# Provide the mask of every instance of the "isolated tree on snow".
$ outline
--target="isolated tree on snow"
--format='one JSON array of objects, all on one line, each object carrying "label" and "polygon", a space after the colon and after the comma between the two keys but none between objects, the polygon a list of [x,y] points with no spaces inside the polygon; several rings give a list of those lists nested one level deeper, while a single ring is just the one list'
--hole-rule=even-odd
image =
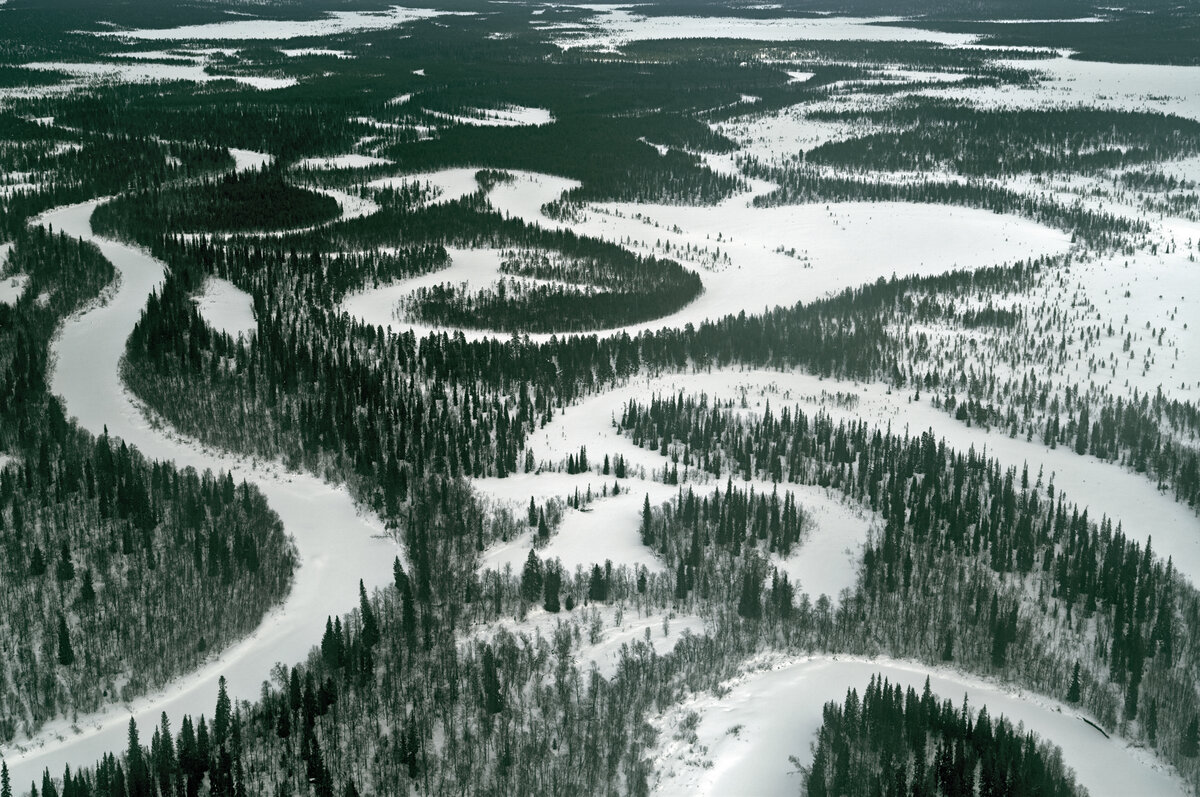
[{"label": "isolated tree on snow", "polygon": [[643,545],[649,546],[653,544],[652,513],[648,494],[646,494],[644,501],[642,512],[641,537]]}]

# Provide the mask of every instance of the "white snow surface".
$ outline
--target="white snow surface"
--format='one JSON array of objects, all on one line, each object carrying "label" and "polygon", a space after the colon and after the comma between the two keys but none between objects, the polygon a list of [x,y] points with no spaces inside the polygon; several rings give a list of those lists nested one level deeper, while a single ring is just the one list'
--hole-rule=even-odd
[{"label": "white snow surface", "polygon": [[221,80],[232,80],[262,90],[269,90],[288,87],[298,83],[297,79],[290,77],[212,74],[207,71],[202,63],[184,64],[170,64],[134,61],[85,63],[69,62],[38,62],[23,64],[24,68],[61,72],[89,80],[125,82],[134,83],[164,81],[188,81],[203,83]]},{"label": "white snow surface", "polygon": [[[539,607],[532,609],[523,620],[504,619],[477,629],[475,639],[492,640],[501,629],[513,634],[554,640],[554,632],[560,623],[580,624],[583,630],[580,644],[572,649],[571,656],[585,677],[594,663],[601,677],[611,678],[616,675],[622,647],[638,641],[648,642],[659,655],[670,652],[685,634],[701,635],[707,629],[703,619],[694,615],[678,615],[673,611],[662,614],[640,614],[632,608],[593,604],[589,606],[581,605],[571,612],[550,613]],[[596,640],[592,641],[591,631],[597,629]]]},{"label": "white snow surface", "polygon": [[24,292],[28,283],[28,279],[27,275],[15,275],[0,279],[0,304],[15,304]]},{"label": "white snow surface", "polygon": [[853,18],[837,17],[758,19],[730,17],[642,17],[628,6],[596,6],[597,15],[582,29],[575,26],[564,30],[553,40],[561,48],[587,47],[605,50],[614,50],[632,41],[672,39],[717,38],[765,41],[815,40],[924,41],[956,46],[971,44],[979,39],[974,34],[961,34],[870,24],[896,18]]},{"label": "white snow surface", "polygon": [[[811,745],[822,722],[822,707],[830,700],[842,701],[850,687],[862,695],[872,675],[881,675],[894,683],[921,693],[927,676],[933,693],[941,700],[950,700],[960,708],[965,697],[973,711],[985,706],[992,720],[1002,716],[1062,748],[1064,763],[1075,770],[1077,780],[1094,797],[1141,795],[1181,795],[1190,793],[1181,781],[1145,750],[1133,748],[1119,738],[1108,739],[1084,722],[1076,708],[955,671],[886,658],[868,659],[839,656],[796,658],[770,656],[759,659],[753,668],[726,684],[732,689],[721,699],[707,693],[693,696],[657,719],[662,741],[655,762],[659,779],[652,790],[661,797],[749,794],[765,797],[799,794],[801,779],[789,757],[795,755],[801,767],[812,763]],[[679,732],[680,721],[691,712],[700,714],[694,745]]]},{"label": "white snow surface", "polygon": [[171,28],[96,31],[94,35],[129,39],[162,41],[189,40],[233,41],[238,40],[281,40],[305,37],[323,37],[355,31],[387,29],[412,21],[443,15],[450,12],[395,6],[384,12],[330,12],[325,18],[312,20],[285,20],[245,18],[223,22],[183,26]]},{"label": "white snow surface", "polygon": [[252,296],[225,279],[210,276],[206,279],[201,291],[196,295],[195,300],[201,315],[207,323],[215,329],[226,333],[237,339],[239,336],[248,340],[257,330],[257,323],[254,316]]},{"label": "white snow surface", "polygon": [[426,113],[441,119],[472,126],[513,127],[524,126],[540,126],[549,124],[554,121],[553,115],[545,109],[511,105],[501,108],[471,108],[460,114],[452,114],[424,109]]},{"label": "white snow surface", "polygon": [[[564,178],[514,171],[514,181],[497,185],[488,196],[498,212],[549,228],[569,228],[580,234],[621,242],[638,252],[673,258],[700,273],[705,292],[675,314],[604,333],[635,332],[667,326],[678,327],[741,312],[756,313],[767,308],[815,299],[880,277],[936,274],[958,268],[968,269],[1068,250],[1069,236],[1025,219],[967,208],[905,203],[842,203],[753,208],[744,194],[712,208],[624,203],[603,203],[586,206],[580,219],[565,224],[545,217],[540,208],[577,184]],[[356,300],[352,312],[368,324],[394,326],[393,301]],[[478,340],[496,332],[463,329],[465,337]],[[412,323],[414,333],[424,335],[432,328]],[[729,261],[711,262],[717,251]],[[547,340],[550,334],[530,335],[533,340]],[[932,228],[940,231],[936,238],[927,234]],[[395,291],[394,285],[378,290]]]},{"label": "white snow surface", "polygon": [[219,675],[227,678],[230,697],[239,701],[256,699],[275,662],[293,663],[304,659],[323,633],[323,617],[349,612],[357,603],[357,582],[361,577],[369,591],[392,581],[392,559],[400,552],[377,517],[362,514],[344,488],[334,487],[310,475],[288,472],[279,465],[214,451],[153,426],[138,402],[126,392],[118,372],[128,333],[137,320],[149,293],[163,284],[164,265],[138,249],[94,236],[88,221],[97,201],[53,210],[40,219],[67,233],[95,242],[116,267],[121,279],[104,304],[94,306],[68,320],[54,344],[51,389],[63,399],[66,412],[96,435],[104,429],[140,449],[149,458],[175,461],[176,466],[231,470],[235,481],[247,480],[261,489],[298,549],[299,561],[291,591],[251,635],[213,656],[197,671],[185,674],[160,691],[124,705],[112,705],[72,723],[65,719],[50,724],[31,741],[23,740],[0,749],[16,784],[38,779],[44,767],[59,773],[64,765],[95,761],[106,752],[123,749],[130,715],[144,728],[154,727],[163,711],[176,718],[184,714],[212,713]]},{"label": "white snow surface", "polygon": [[378,179],[367,183],[367,188],[393,188],[408,184],[422,185],[433,190],[437,194],[429,203],[430,205],[448,202],[467,196],[479,190],[479,185],[476,179],[478,168],[455,168],[434,172],[403,175]]},{"label": "white snow surface", "polygon": [[235,171],[242,172],[254,169],[259,169],[270,163],[272,159],[271,154],[236,148],[228,148],[229,153],[235,162]]},{"label": "white snow surface", "polygon": [[1038,84],[1027,86],[970,87],[952,86],[924,89],[917,93],[929,96],[945,96],[984,107],[1002,107],[1038,109],[1081,106],[1122,110],[1171,113],[1193,119],[1200,119],[1200,66],[1188,66],[1111,63],[1071,59],[1065,54],[1053,59],[1033,61],[997,61],[1001,65],[1041,72],[1045,79]]}]

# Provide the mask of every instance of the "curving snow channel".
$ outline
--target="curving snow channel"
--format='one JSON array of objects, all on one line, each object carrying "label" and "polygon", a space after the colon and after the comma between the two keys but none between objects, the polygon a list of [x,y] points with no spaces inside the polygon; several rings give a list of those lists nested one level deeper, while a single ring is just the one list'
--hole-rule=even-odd
[{"label": "curving snow channel", "polygon": [[137,401],[128,394],[118,374],[125,342],[150,293],[163,283],[164,265],[138,249],[93,235],[89,219],[98,201],[49,211],[41,220],[60,231],[95,242],[116,267],[120,279],[103,306],[94,306],[68,320],[54,344],[51,389],[63,399],[67,413],[96,435],[106,429],[153,459],[172,460],[178,467],[230,470],[235,481],[247,480],[258,487],[281,518],[298,551],[299,561],[292,588],[282,605],[273,608],[253,633],[159,691],[124,705],[112,705],[72,723],[60,719],[34,737],[0,749],[16,784],[38,779],[45,767],[58,774],[65,764],[84,765],[125,746],[128,720],[131,714],[143,730],[153,727],[164,710],[175,720],[184,713],[212,713],[219,676],[226,676],[231,699],[255,700],[276,662],[301,662],[320,639],[325,616],[350,611],[357,603],[356,583],[362,578],[368,590],[387,585],[392,579],[391,562],[398,551],[378,518],[360,513],[347,491],[306,474],[288,472],[278,465],[215,451],[154,427]]},{"label": "curving snow channel", "polygon": [[[972,269],[1018,259],[1065,252],[1070,248],[1069,235],[1021,218],[974,209],[923,204],[854,202],[754,208],[747,201],[770,186],[756,184],[751,195],[742,194],[714,207],[613,203],[588,205],[569,223],[544,216],[541,207],[579,184],[563,178],[527,172],[510,172],[514,180],[494,186],[487,198],[499,213],[550,229],[570,229],[579,234],[616,242],[640,254],[671,258],[699,273],[705,291],[680,311],[662,318],[599,333],[614,334],[683,326],[742,312],[754,314],[768,308],[810,301],[881,277],[937,274],[956,269]],[[385,327],[394,323],[390,305],[382,302],[357,305],[362,321]],[[494,331],[460,329],[469,340],[496,336]],[[435,331],[434,327],[410,324],[417,336]],[[537,334],[531,340],[549,340],[550,334]]]},{"label": "curving snow channel", "polygon": [[[801,778],[789,757],[794,755],[801,766],[812,764],[810,744],[814,742],[826,701],[842,700],[850,687],[862,694],[872,675],[882,675],[892,683],[921,692],[927,675],[933,694],[960,707],[965,696],[973,710],[985,706],[992,720],[1002,716],[1062,748],[1064,763],[1075,770],[1076,780],[1094,797],[1138,795],[1182,795],[1190,792],[1176,775],[1146,751],[1132,747],[1119,738],[1107,738],[1084,722],[1075,708],[1035,695],[1013,691],[997,684],[952,670],[883,658],[872,660],[847,657],[820,656],[809,658],[770,658],[758,661],[759,671],[743,674],[726,685],[732,688],[722,699],[709,694],[695,696],[673,708],[658,722],[664,741],[654,762],[660,777],[653,790],[657,795],[699,797],[706,795],[753,794],[764,797],[800,794]],[[675,736],[681,720],[693,711],[700,715],[694,745]]]}]

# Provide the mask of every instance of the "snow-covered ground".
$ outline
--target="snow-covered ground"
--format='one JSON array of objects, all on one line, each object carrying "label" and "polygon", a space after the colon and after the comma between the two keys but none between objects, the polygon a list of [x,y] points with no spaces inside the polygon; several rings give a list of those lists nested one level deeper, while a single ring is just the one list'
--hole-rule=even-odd
[{"label": "snow-covered ground", "polygon": [[296,78],[246,75],[222,75],[208,72],[203,63],[181,64],[176,63],[170,64],[134,61],[88,63],[78,62],[37,62],[22,64],[24,68],[61,72],[88,80],[103,80],[121,82],[186,81],[202,83],[220,80],[231,80],[264,90],[283,88],[298,84]]},{"label": "snow-covered ground", "polygon": [[[921,693],[927,676],[934,694],[961,707],[964,697],[974,711],[986,705],[990,718],[1004,717],[1062,748],[1064,763],[1075,770],[1077,781],[1094,797],[1141,795],[1185,795],[1190,791],[1149,752],[1131,747],[1119,738],[1107,738],[1084,722],[1075,708],[1035,695],[1021,692],[952,670],[887,659],[819,656],[808,658],[764,657],[727,685],[731,690],[722,698],[707,693],[693,696],[657,720],[661,742],[655,762],[659,779],[652,790],[662,797],[743,794],[765,797],[800,794],[801,777],[788,757],[795,756],[801,766],[812,764],[811,750],[826,701],[842,701],[850,687],[862,694],[873,675],[881,675],[891,682]],[[699,715],[693,743],[681,723],[692,711]]]},{"label": "snow-covered ground", "polygon": [[[550,228],[568,227],[577,233],[619,242],[638,252],[677,259],[700,273],[705,291],[692,303],[670,316],[623,328],[630,333],[665,326],[680,327],[745,311],[749,313],[810,300],[890,275],[929,275],[1066,251],[1071,243],[1065,234],[1020,218],[967,208],[901,203],[842,203],[761,208],[749,207],[746,194],[715,207],[701,207],[608,203],[587,206],[580,219],[564,224],[542,215],[541,206],[558,198],[575,184],[562,178],[516,171],[514,181],[497,185],[488,195],[498,212]],[[370,324],[396,326],[392,311],[399,286],[387,286],[388,296],[377,300],[359,294],[351,311]],[[487,337],[488,331],[462,330],[470,338]],[[411,325],[418,335],[432,330],[424,326]]]},{"label": "snow-covered ground", "polygon": [[211,276],[206,279],[201,291],[195,296],[196,303],[201,315],[210,326],[235,338],[241,337],[248,339],[257,331],[257,323],[254,316],[252,296],[226,280]]},{"label": "snow-covered ground", "polygon": [[355,153],[350,153],[332,157],[317,157],[304,159],[295,164],[296,168],[303,168],[324,170],[331,169],[341,169],[362,168],[379,165],[387,165],[393,163],[390,160],[373,156]]},{"label": "snow-covered ground", "polygon": [[476,178],[479,168],[455,168],[435,172],[412,174],[383,178],[372,181],[367,184],[367,188],[395,188],[405,185],[416,185],[431,189],[435,195],[429,204],[438,204],[452,201],[474,193],[480,188]]},{"label": "snow-covered ground", "polygon": [[63,399],[67,413],[96,435],[104,429],[140,449],[145,456],[199,469],[230,469],[236,481],[247,480],[261,489],[296,544],[300,561],[291,591],[283,604],[273,609],[253,634],[214,656],[197,671],[182,676],[161,691],[133,701],[131,705],[109,706],[96,714],[50,724],[31,741],[23,739],[0,750],[17,784],[39,778],[44,767],[59,773],[65,764],[77,765],[97,760],[103,753],[124,748],[129,717],[133,715],[143,729],[153,727],[164,710],[172,717],[212,712],[219,676],[226,676],[231,699],[256,699],[275,662],[300,662],[321,638],[325,616],[345,613],[357,605],[357,583],[361,577],[369,590],[392,582],[391,561],[399,552],[377,517],[362,514],[346,491],[306,474],[289,472],[278,465],[214,451],[155,427],[137,401],[125,391],[118,372],[127,337],[149,294],[163,283],[164,265],[138,249],[93,236],[88,222],[96,201],[48,212],[42,219],[58,230],[95,242],[117,268],[121,281],[102,306],[94,306],[68,320],[54,344],[51,389]]},{"label": "snow-covered ground", "polygon": [[952,86],[923,89],[921,95],[950,97],[983,107],[1035,108],[1040,109],[1075,106],[1169,113],[1200,120],[1200,66],[1186,66],[1112,63],[1071,59],[1063,55],[1054,59],[1033,61],[998,61],[999,65],[1039,71],[1045,77],[1039,84],[1027,86],[972,87]]},{"label": "snow-covered ground", "polygon": [[630,6],[592,6],[596,14],[585,26],[540,25],[544,29],[557,29],[553,41],[563,49],[582,47],[611,50],[633,41],[672,39],[740,39],[758,41],[842,41],[846,40],[883,41],[923,41],[955,46],[973,44],[978,36],[871,24],[885,19],[835,17],[758,19],[731,17],[700,17],[640,16]]},{"label": "snow-covered ground", "polygon": [[480,108],[466,109],[463,113],[455,114],[426,110],[426,113],[441,119],[472,126],[511,127],[526,126],[540,126],[549,124],[554,121],[553,115],[545,109],[513,105],[502,108]]},{"label": "snow-covered ground", "polygon": [[706,629],[703,619],[694,615],[680,615],[673,611],[643,614],[628,606],[599,605],[580,606],[571,612],[550,613],[539,607],[534,607],[523,620],[505,619],[477,629],[474,638],[492,640],[501,629],[515,635],[524,635],[532,639],[538,635],[551,641],[560,623],[579,627],[580,637],[578,645],[572,649],[571,655],[586,677],[594,663],[600,675],[608,679],[615,675],[620,661],[622,647],[637,642],[646,642],[660,655],[671,651],[685,634],[702,635]]},{"label": "snow-covered ground", "polygon": [[434,10],[395,6],[384,12],[357,11],[349,12],[330,12],[325,18],[310,20],[289,20],[244,18],[222,22],[163,28],[94,31],[94,35],[126,39],[164,41],[189,41],[200,40],[223,41],[248,40],[279,40],[328,36],[355,31],[393,28],[414,20],[424,19],[448,13]]}]

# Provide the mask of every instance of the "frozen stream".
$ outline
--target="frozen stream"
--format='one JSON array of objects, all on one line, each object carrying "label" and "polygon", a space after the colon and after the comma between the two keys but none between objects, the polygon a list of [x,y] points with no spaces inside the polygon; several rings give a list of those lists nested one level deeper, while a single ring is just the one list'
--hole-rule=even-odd
[{"label": "frozen stream", "polygon": [[[810,747],[822,720],[822,708],[828,700],[842,701],[850,687],[862,695],[873,674],[921,693],[927,675],[934,695],[961,708],[964,696],[973,711],[985,705],[992,720],[1002,716],[1062,748],[1065,765],[1075,770],[1077,780],[1094,797],[1138,795],[1187,795],[1186,787],[1152,755],[1115,737],[1110,739],[1086,724],[1074,708],[1036,695],[1017,693],[957,671],[884,658],[873,660],[848,657],[817,656],[810,658],[769,658],[758,662],[760,669],[749,671],[731,682],[728,694],[721,700],[707,694],[694,697],[668,712],[658,723],[663,740],[655,763],[660,777],[653,790],[660,795],[709,795],[754,794],[762,797],[800,794],[800,779],[788,756],[795,756],[804,767],[812,763]],[[692,711],[699,713],[695,744],[679,737],[679,722]]]},{"label": "frozen stream", "polygon": [[357,580],[362,578],[369,590],[391,582],[393,557],[398,553],[378,518],[361,514],[346,491],[307,474],[287,472],[280,466],[217,452],[154,427],[120,381],[119,366],[126,341],[150,294],[164,282],[164,265],[139,249],[93,236],[89,220],[97,201],[53,210],[42,219],[54,229],[95,242],[116,267],[120,279],[105,303],[68,319],[54,345],[51,387],[80,425],[98,435],[105,429],[155,459],[174,461],[177,466],[232,471],[235,481],[248,480],[263,492],[297,546],[300,561],[291,590],[283,604],[271,611],[253,634],[206,661],[198,671],[177,678],[164,689],[124,705],[115,704],[73,723],[64,719],[48,724],[32,741],[24,740],[0,751],[9,766],[14,784],[28,784],[46,769],[60,776],[64,766],[92,765],[103,753],[125,749],[129,716],[134,716],[145,740],[165,710],[177,726],[183,713],[212,715],[219,676],[226,676],[231,699],[256,700],[276,661],[292,664],[303,660],[322,635],[326,615],[345,613],[357,604]]}]

